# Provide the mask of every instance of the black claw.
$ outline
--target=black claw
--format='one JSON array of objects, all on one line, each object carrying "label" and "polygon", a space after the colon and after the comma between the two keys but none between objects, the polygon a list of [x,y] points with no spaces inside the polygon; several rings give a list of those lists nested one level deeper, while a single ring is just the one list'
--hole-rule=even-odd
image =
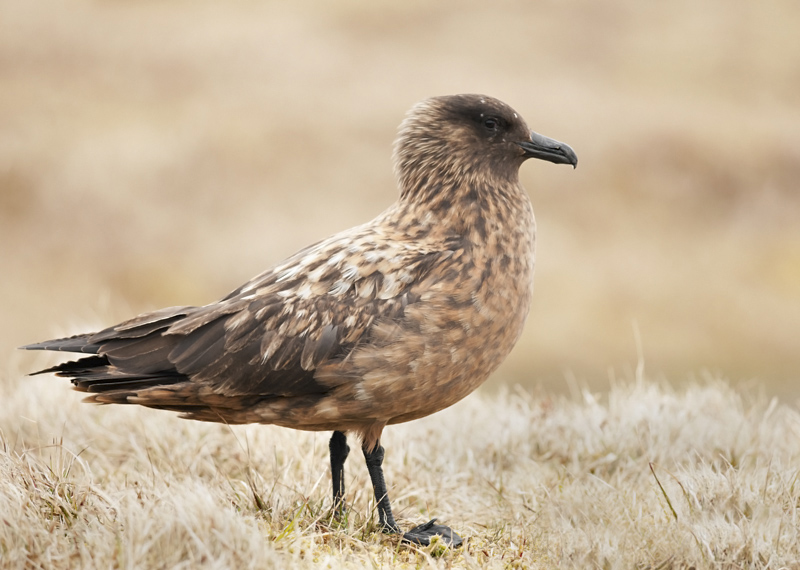
[{"label": "black claw", "polygon": [[435,524],[437,519],[432,519],[431,521],[415,527],[403,535],[403,541],[424,546],[430,545],[431,539],[438,535],[445,544],[451,548],[459,548],[463,543],[463,539],[449,527]]}]

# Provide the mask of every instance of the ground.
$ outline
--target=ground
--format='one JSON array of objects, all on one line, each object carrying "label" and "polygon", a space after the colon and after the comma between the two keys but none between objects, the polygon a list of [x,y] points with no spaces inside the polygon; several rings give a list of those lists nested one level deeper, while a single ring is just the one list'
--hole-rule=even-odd
[{"label": "ground", "polygon": [[797,522],[800,415],[796,410],[757,394],[744,394],[713,378],[677,390],[642,378],[614,384],[605,398],[576,388],[571,395],[557,396],[515,388],[492,393],[480,391],[450,409],[423,420],[388,428],[383,442],[387,450],[385,468],[399,523],[406,528],[435,516],[468,539],[464,549],[414,548],[376,532],[371,489],[361,453],[352,452],[347,464],[347,518],[332,520],[326,433],[307,433],[268,426],[232,427],[181,420],[171,414],[134,407],[85,405],[64,381],[46,377],[5,384],[0,419],[0,568],[554,568],[800,568],[800,535]]},{"label": "ground", "polygon": [[210,303],[306,245],[373,218],[396,199],[390,148],[405,111],[425,96],[467,92],[487,93],[511,104],[535,131],[570,144],[580,157],[577,170],[536,161],[522,165],[521,178],[533,201],[538,227],[536,291],[530,319],[520,343],[493,380],[563,390],[565,371],[598,390],[607,388],[607,370],[635,364],[637,330],[649,370],[679,383],[702,370],[717,371],[735,383],[755,379],[786,399],[800,397],[795,380],[800,361],[796,339],[800,324],[800,111],[800,4],[794,1],[750,2],[674,0],[664,3],[618,0],[465,2],[460,0],[390,2],[349,0],[334,3],[265,1],[4,0],[0,28],[0,301],[0,363],[9,359],[17,346],[116,322],[164,306]]}]

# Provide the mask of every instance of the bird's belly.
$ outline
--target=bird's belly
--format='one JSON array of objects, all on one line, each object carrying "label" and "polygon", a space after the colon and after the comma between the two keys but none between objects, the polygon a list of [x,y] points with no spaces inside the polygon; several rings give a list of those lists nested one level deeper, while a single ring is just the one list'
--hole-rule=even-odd
[{"label": "bird's belly", "polygon": [[372,343],[354,351],[340,372],[354,380],[340,385],[334,392],[338,410],[351,417],[370,417],[386,423],[398,423],[426,416],[450,406],[479,387],[506,357],[520,336],[529,309],[532,289],[532,271],[523,271],[514,279],[498,274],[483,279],[480,286],[447,292],[444,287],[423,296],[419,303],[409,306],[402,321],[377,326]]}]

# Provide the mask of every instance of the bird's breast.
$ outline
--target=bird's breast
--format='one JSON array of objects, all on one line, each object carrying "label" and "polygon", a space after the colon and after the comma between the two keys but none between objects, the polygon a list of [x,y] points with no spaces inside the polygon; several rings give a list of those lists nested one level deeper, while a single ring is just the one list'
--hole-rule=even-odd
[{"label": "bird's breast", "polygon": [[417,300],[406,307],[401,318],[376,324],[370,342],[356,349],[343,365],[347,375],[358,380],[341,388],[345,398],[356,411],[360,406],[381,421],[396,423],[422,417],[451,405],[476,389],[506,357],[520,336],[531,303],[534,263],[534,226],[533,215],[528,203],[511,225],[503,220],[496,229],[490,220],[483,235],[467,235],[420,279],[411,286],[412,297]]}]

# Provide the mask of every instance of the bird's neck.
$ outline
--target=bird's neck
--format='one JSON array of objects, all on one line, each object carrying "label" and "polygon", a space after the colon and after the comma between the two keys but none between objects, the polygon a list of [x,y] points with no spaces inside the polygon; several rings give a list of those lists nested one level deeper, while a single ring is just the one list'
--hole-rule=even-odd
[{"label": "bird's neck", "polygon": [[471,178],[462,173],[457,180],[437,176],[436,181],[423,181],[411,187],[406,187],[391,214],[397,227],[413,234],[426,227],[438,234],[469,236],[473,241],[483,241],[504,228],[518,228],[524,233],[533,232],[533,216],[531,204],[527,194],[516,179],[487,181],[481,177]]}]

